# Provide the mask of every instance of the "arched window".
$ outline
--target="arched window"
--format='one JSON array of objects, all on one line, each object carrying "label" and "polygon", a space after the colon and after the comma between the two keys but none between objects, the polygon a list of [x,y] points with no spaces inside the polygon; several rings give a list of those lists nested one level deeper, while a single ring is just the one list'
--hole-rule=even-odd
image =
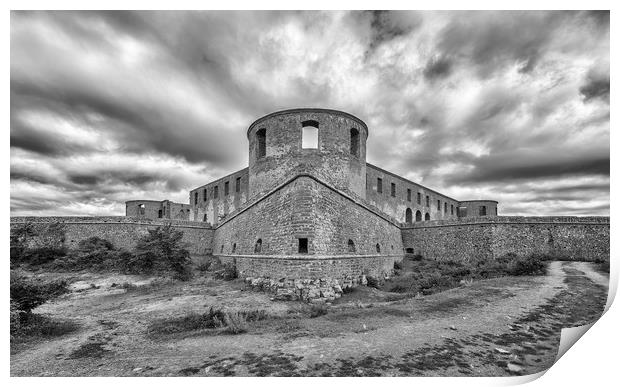
[{"label": "arched window", "polygon": [[256,242],[254,250],[255,253],[260,253],[262,250],[262,239],[258,239]]},{"label": "arched window", "polygon": [[411,224],[412,222],[412,210],[409,208],[406,209],[405,217],[405,221],[407,224]]},{"label": "arched window", "polygon": [[416,222],[418,222],[422,221],[422,214],[419,210],[417,211],[416,212]]},{"label": "arched window", "polygon": [[431,214],[427,213],[425,215],[425,220],[427,221],[431,219],[430,215]]},{"label": "arched window", "polygon": [[264,129],[260,129],[256,132],[257,148],[257,158],[260,158],[266,156],[266,129],[262,128]]},{"label": "arched window", "polygon": [[376,252],[379,253],[381,252],[380,244],[378,242],[376,245]]},{"label": "arched window", "polygon": [[350,131],[350,151],[351,155],[358,157],[359,155],[359,146],[360,148],[359,139],[359,132],[356,128],[351,128]]},{"label": "arched window", "polygon": [[234,243],[232,247],[232,253],[235,253],[236,251],[236,243]]},{"label": "arched window", "polygon": [[353,253],[357,252],[356,251],[356,248],[354,243],[350,238],[348,241],[348,252]]},{"label": "arched window", "polygon": [[318,149],[318,134],[319,122],[312,120],[302,121],[302,148],[306,149]]}]

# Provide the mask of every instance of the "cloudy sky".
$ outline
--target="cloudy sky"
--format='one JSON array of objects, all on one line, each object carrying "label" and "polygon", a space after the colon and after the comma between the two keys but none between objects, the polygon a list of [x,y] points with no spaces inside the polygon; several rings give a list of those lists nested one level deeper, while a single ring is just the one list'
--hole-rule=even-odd
[{"label": "cloudy sky", "polygon": [[351,112],[370,126],[367,161],[461,200],[487,198],[500,201],[500,215],[609,215],[610,110],[609,13],[603,12],[396,12],[11,12],[11,168],[11,215],[124,215],[124,200],[143,198],[187,202],[190,189],[247,166],[246,129],[253,120],[272,111],[296,107],[323,107]]}]

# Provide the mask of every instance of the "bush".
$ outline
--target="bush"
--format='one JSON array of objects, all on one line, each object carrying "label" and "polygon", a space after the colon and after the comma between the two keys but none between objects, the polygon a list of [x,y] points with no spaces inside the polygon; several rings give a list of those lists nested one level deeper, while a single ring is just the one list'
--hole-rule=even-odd
[{"label": "bush", "polygon": [[22,322],[26,314],[30,314],[33,309],[56,297],[68,292],[67,282],[62,280],[43,283],[23,277],[11,272],[10,287],[10,298],[12,303],[19,312]]},{"label": "bush", "polygon": [[[33,223],[26,223],[13,226],[10,233],[10,259],[11,267],[15,267],[21,264],[38,265],[45,264],[65,255],[67,252],[64,247],[65,233],[65,225],[57,222],[48,224],[43,231],[36,232]],[[36,235],[38,238],[34,248],[29,248],[29,244]]]},{"label": "bush", "polygon": [[313,304],[310,308],[310,318],[314,318],[322,316],[327,314],[328,310],[326,306],[321,304]]},{"label": "bush", "polygon": [[397,270],[402,270],[403,268],[403,263],[398,261],[395,261],[394,264],[394,269]]},{"label": "bush", "polygon": [[531,255],[526,257],[517,257],[511,260],[507,265],[506,272],[510,275],[516,276],[529,275],[538,275],[545,274],[546,269],[546,265],[542,262],[535,255]]},{"label": "bush", "polygon": [[232,263],[226,263],[222,269],[215,273],[215,277],[218,278],[228,281],[238,278],[238,273],[236,269],[236,266]]},{"label": "bush", "polygon": [[379,289],[380,287],[380,281],[376,278],[372,276],[367,275],[366,278],[367,282],[367,286]]},{"label": "bush", "polygon": [[189,252],[181,246],[181,240],[184,233],[174,230],[169,223],[168,225],[160,226],[153,230],[148,230],[149,234],[138,241],[134,255],[127,263],[127,269],[132,272],[141,273],[148,273],[173,271],[179,279],[184,280],[188,279],[191,275],[190,265],[191,263]]},{"label": "bush", "polygon": [[57,259],[53,265],[56,269],[75,270],[89,269],[96,270],[124,270],[125,262],[129,253],[122,250],[117,250],[112,243],[105,239],[97,237],[92,237],[85,240],[80,241],[77,247],[68,254],[65,258]]}]

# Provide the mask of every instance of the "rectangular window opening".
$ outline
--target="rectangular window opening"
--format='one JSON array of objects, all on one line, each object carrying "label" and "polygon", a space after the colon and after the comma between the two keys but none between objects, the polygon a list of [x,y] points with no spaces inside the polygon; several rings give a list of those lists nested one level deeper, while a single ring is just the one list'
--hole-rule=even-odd
[{"label": "rectangular window opening", "polygon": [[229,195],[229,182],[227,182],[229,181],[225,182],[224,187],[224,192],[225,196]]},{"label": "rectangular window opening", "polygon": [[396,196],[396,187],[395,183],[391,183],[391,196],[394,197]]},{"label": "rectangular window opening", "polygon": [[318,128],[310,126],[302,127],[302,149],[318,149]]},{"label": "rectangular window opening", "polygon": [[219,186],[214,186],[213,194],[213,198],[216,199],[219,197]]},{"label": "rectangular window opening", "polygon": [[241,178],[239,177],[237,178],[236,179],[235,188],[235,192],[240,192]]},{"label": "rectangular window opening", "polygon": [[418,192],[417,195],[417,204],[421,204],[421,193]]},{"label": "rectangular window opening", "polygon": [[309,253],[308,252],[308,238],[299,238],[298,241],[298,253],[305,254]]},{"label": "rectangular window opening", "polygon": [[382,193],[382,180],[381,178],[377,178],[377,193]]},{"label": "rectangular window opening", "polygon": [[407,201],[411,202],[411,189],[407,189]]}]

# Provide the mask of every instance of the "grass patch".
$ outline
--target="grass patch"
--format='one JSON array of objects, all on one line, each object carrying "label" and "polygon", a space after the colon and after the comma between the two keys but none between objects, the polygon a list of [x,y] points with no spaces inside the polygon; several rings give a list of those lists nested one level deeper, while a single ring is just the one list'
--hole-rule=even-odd
[{"label": "grass patch", "polygon": [[51,339],[75,332],[80,329],[80,325],[72,321],[63,319],[55,319],[44,315],[34,314],[28,314],[27,317],[21,320],[17,329],[12,326],[11,333],[11,345],[34,341]]},{"label": "grass patch", "polygon": [[192,312],[180,317],[166,318],[153,321],[148,328],[149,334],[153,336],[202,331],[211,331],[219,333],[239,334],[246,332],[249,328],[248,323],[263,320],[267,318],[268,314],[263,310],[224,311],[224,310],[211,307],[207,312],[203,313]]}]

